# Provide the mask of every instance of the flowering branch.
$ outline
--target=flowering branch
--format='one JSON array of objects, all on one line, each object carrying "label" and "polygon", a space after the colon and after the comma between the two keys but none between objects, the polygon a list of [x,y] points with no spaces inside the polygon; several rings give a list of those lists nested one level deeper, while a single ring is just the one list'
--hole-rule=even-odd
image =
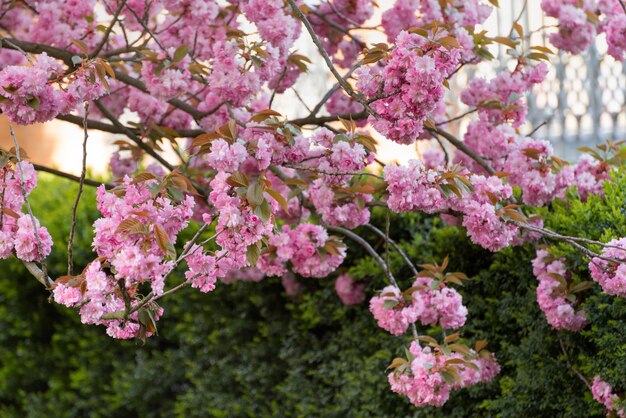
[{"label": "flowering branch", "polygon": [[[40,257],[41,267],[41,274],[38,273],[35,277],[41,282],[43,277],[44,283],[47,288],[52,284],[52,280],[49,277],[47,271],[47,264],[44,257],[42,241],[39,235],[38,228],[33,212],[27,197],[26,187],[25,187],[23,170],[21,165],[20,148],[12,125],[9,125],[10,134],[13,140],[16,156],[18,164],[17,165],[19,172],[21,191],[26,205],[28,214],[32,223],[33,229],[37,244],[37,251]],[[28,269],[31,271],[32,267]],[[0,215],[4,217],[4,214]]]}]

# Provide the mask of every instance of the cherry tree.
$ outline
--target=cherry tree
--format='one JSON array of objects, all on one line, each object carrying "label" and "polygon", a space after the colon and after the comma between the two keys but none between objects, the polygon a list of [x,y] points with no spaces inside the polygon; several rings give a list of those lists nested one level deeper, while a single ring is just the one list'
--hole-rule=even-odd
[{"label": "cherry tree", "polygon": [[[535,210],[575,189],[581,198],[603,193],[603,184],[625,156],[618,144],[608,143],[571,164],[556,157],[549,142],[535,137],[527,124],[525,94],[546,78],[555,49],[574,54],[582,53],[600,36],[606,39],[611,59],[623,60],[626,49],[626,8],[621,0],[542,0],[542,10],[559,24],[548,30],[551,46],[531,44],[530,35],[517,20],[505,35],[483,30],[483,23],[498,6],[498,0],[398,0],[389,5],[368,0],[326,0],[308,3],[295,0],[102,0],[70,1],[4,0],[0,5],[0,108],[12,124],[24,125],[58,119],[83,127],[83,175],[77,177],[29,162],[11,126],[14,148],[2,151],[0,258],[17,257],[50,292],[55,302],[76,310],[83,323],[103,326],[112,338],[148,338],[156,334],[159,318],[166,314],[158,301],[186,285],[208,293],[240,271],[253,282],[267,276],[281,276],[288,293],[296,290],[295,277],[326,278],[342,264],[349,244],[363,247],[382,268],[388,285],[370,299],[370,311],[380,327],[410,343],[403,358],[392,359],[388,376],[391,390],[407,397],[416,406],[443,406],[452,390],[491,380],[500,370],[484,339],[471,344],[461,337],[462,326],[472,317],[456,288],[469,278],[462,272],[448,272],[448,258],[435,263],[409,259],[389,236],[389,217],[384,231],[370,224],[370,208],[381,207],[389,213],[422,212],[464,229],[472,242],[492,251],[543,239],[568,242],[589,259],[590,281],[572,279],[565,261],[538,246],[533,269],[539,281],[537,301],[553,328],[578,332],[590,322],[580,306],[581,291],[597,283],[607,294],[626,297],[626,238],[604,243],[562,234],[545,228]],[[37,185],[37,171],[48,171],[80,182],[70,221],[67,275],[50,278],[45,260],[53,248],[51,237],[28,205],[28,195]],[[313,60],[320,60],[336,83],[311,110],[302,101],[301,118],[289,119],[274,108],[275,99],[304,79]],[[93,224],[95,258],[86,266],[74,266],[72,254],[77,212],[84,185],[98,187],[97,206],[102,216]],[[116,134],[118,151],[110,157],[112,181],[104,184],[86,177],[86,143],[92,129]],[[493,45],[506,45],[511,65],[490,78],[474,78],[460,91],[449,88],[460,69],[494,59]],[[405,165],[377,160],[375,133],[407,147],[421,140],[438,146]],[[582,374],[595,399],[622,417],[619,396],[597,375],[591,384]],[[344,274],[337,279],[336,290],[345,304],[361,303],[366,297],[363,287]],[[411,277],[396,277],[384,255],[397,250],[413,273]],[[381,253],[354,230],[368,227],[388,243]],[[319,54],[306,57],[293,46],[301,36],[311,40]],[[193,222],[198,225],[192,239],[183,243],[176,237]],[[184,271],[185,282],[172,286],[168,278],[176,268]],[[451,126],[463,118],[469,123],[460,137],[454,135]],[[471,110],[457,115],[449,103],[463,102]],[[444,330],[440,341],[425,334],[430,326]],[[369,33],[386,36],[386,42],[371,43]],[[589,246],[604,248],[595,254]]]}]

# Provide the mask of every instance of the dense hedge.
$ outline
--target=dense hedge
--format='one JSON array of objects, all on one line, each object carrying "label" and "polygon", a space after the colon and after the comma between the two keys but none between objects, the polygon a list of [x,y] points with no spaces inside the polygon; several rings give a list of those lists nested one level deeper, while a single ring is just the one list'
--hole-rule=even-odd
[{"label": "dense hedge", "polygon": [[[462,230],[444,226],[440,221],[413,215],[392,218],[392,235],[417,263],[439,261],[450,254],[452,270],[464,271],[473,278],[462,290],[470,314],[463,335],[470,339],[487,338],[503,369],[494,382],[456,391],[443,409],[417,409],[389,391],[384,369],[393,357],[402,352],[405,341],[378,329],[366,305],[344,307],[334,292],[333,278],[301,280],[305,290],[296,300],[287,298],[278,279],[223,285],[208,295],[187,288],[162,302],[167,314],[159,323],[160,335],[144,344],[107,338],[102,328],[82,325],[72,311],[48,302],[47,292],[14,261],[2,261],[0,279],[0,417],[211,417],[264,417],[287,416],[307,417],[496,416],[562,417],[604,416],[603,408],[592,400],[590,392],[572,370],[572,366],[589,377],[599,373],[618,390],[626,390],[626,304],[624,299],[601,295],[597,286],[588,292],[586,306],[593,324],[579,334],[553,331],[534,300],[536,282],[529,264],[535,253],[531,244],[491,254],[469,243]],[[592,199],[584,205],[575,199],[555,205],[554,214],[546,217],[547,224],[560,231],[604,239],[626,235],[625,208],[626,180],[622,177],[607,189],[607,200]],[[76,186],[48,178],[33,194],[33,207],[56,241],[50,265],[53,274],[64,274],[69,214]],[[353,277],[367,281],[369,295],[384,286],[382,271],[360,248],[351,246],[347,265]],[[93,190],[89,190],[82,203],[75,257],[79,265],[86,263],[91,239],[90,224],[96,216]],[[410,285],[410,273],[393,252],[390,261],[403,285]],[[577,264],[584,275],[584,260],[563,244],[556,249]],[[382,251],[382,242],[365,229],[359,232]],[[377,213],[374,221],[382,221],[382,214]]]}]

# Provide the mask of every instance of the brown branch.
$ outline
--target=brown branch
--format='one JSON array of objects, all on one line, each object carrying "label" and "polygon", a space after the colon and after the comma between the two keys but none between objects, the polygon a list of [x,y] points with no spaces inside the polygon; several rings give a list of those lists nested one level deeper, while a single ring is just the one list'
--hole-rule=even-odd
[{"label": "brown branch", "polygon": [[308,125],[321,125],[330,122],[338,121],[339,119],[354,120],[361,120],[367,118],[367,114],[365,110],[361,112],[348,114],[314,117],[308,116],[304,118],[294,119],[288,122],[294,124],[301,126]]},{"label": "brown branch", "polygon": [[79,179],[79,185],[72,211],[72,220],[69,234],[67,251],[68,249],[67,270],[67,274],[68,276],[73,274],[73,243],[75,232],[77,216],[77,210],[83,190],[86,175],[87,161],[87,148],[88,134],[87,119],[89,111],[89,102],[84,102],[84,123],[83,127],[84,135],[82,153],[82,168],[81,175]]},{"label": "brown branch", "polygon": [[439,122],[434,125],[436,126],[441,126],[458,120],[461,119],[466,116],[477,111],[479,109],[475,108],[467,111],[462,114],[452,118],[445,121]]},{"label": "brown branch", "polygon": [[480,165],[489,174],[494,176],[495,172],[484,159],[475,153],[461,141],[451,134],[447,132],[437,128],[433,127],[425,127],[428,131],[434,134],[440,135],[445,138],[457,148],[466,154]]},{"label": "brown branch", "polygon": [[129,138],[143,150],[148,154],[154,158],[165,167],[170,171],[174,171],[174,167],[155,151],[147,145],[132,131],[120,123],[110,111],[97,99],[94,103],[101,113],[107,117],[118,129],[122,129]]},{"label": "brown branch", "polygon": [[[56,176],[68,179],[76,182],[80,182],[80,177],[61,171],[56,169],[33,163],[34,168],[38,171],[45,172],[52,174]],[[84,180],[84,184],[95,187],[99,187],[100,185],[104,185],[106,189],[110,189],[114,187],[114,185],[86,178]]]},{"label": "brown branch", "polygon": [[111,23],[107,28],[100,42],[94,51],[90,56],[96,57],[102,50],[106,44],[112,31],[123,8],[126,4],[126,0],[121,0],[120,5],[114,14]]},{"label": "brown branch", "polygon": [[569,356],[566,350],[563,342],[561,336],[557,334],[557,337],[559,341],[561,349],[565,357],[566,363],[567,365],[576,375],[588,388],[591,392],[592,388],[592,387],[588,380],[572,365],[570,361]]},{"label": "brown branch", "polygon": [[[136,127],[123,126],[123,129],[110,124],[92,119],[87,119],[87,128],[115,134],[125,135],[127,130],[129,130],[136,134],[140,132]],[[200,129],[179,129],[181,130],[176,130],[177,136],[181,138],[195,137],[201,134],[205,133],[205,131]],[[82,127],[83,123],[83,118],[75,115],[67,114],[65,115],[60,115],[56,116],[56,119],[71,123]]]},{"label": "brown branch", "polygon": [[294,13],[304,25],[312,40],[318,49],[324,60],[327,66],[337,81],[348,95],[364,106],[366,111],[377,119],[380,119],[380,115],[372,109],[364,98],[354,91],[351,87],[338,72],[334,66],[327,52],[319,39],[315,33],[309,21],[297,5],[294,0],[287,0],[291,7]]}]

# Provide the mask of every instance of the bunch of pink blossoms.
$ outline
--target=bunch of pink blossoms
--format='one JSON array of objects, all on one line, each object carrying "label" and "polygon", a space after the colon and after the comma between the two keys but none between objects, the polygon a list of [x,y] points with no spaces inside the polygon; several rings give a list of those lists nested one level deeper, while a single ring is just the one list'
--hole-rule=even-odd
[{"label": "bunch of pink blossoms", "polygon": [[436,213],[444,210],[448,208],[448,203],[446,198],[439,187],[438,182],[440,175],[437,170],[427,168],[421,160],[410,160],[406,166],[400,166],[396,164],[387,164],[384,168],[383,172],[384,178],[388,185],[387,189],[389,196],[387,200],[387,204],[392,211],[397,212],[422,211],[426,213]]},{"label": "bunch of pink blossoms", "polygon": [[473,242],[491,251],[497,251],[509,245],[519,232],[519,228],[513,224],[505,221],[500,210],[501,202],[511,199],[512,189],[499,178],[494,176],[486,177],[474,174],[470,179],[475,191],[467,198],[462,199],[459,203],[459,208],[463,215],[462,225],[467,229],[467,234]]},{"label": "bunch of pink blossoms", "polygon": [[431,325],[438,324],[445,329],[456,329],[462,327],[465,323],[468,311],[466,307],[462,304],[462,298],[456,289],[447,286],[443,283],[435,284],[430,277],[417,277],[411,288],[416,289],[412,294],[413,306],[417,313],[417,319],[424,325]]},{"label": "bunch of pink blossoms", "polygon": [[596,36],[596,32],[605,32],[608,46],[608,54],[618,61],[622,61],[626,52],[626,15],[619,0],[604,0],[598,1],[586,0],[582,1],[574,0],[542,0],[541,7],[548,16],[557,18],[559,22],[559,31],[550,35],[550,42],[556,47],[575,54],[583,52],[590,46]]},{"label": "bunch of pink blossoms", "polygon": [[347,228],[352,229],[369,222],[370,216],[370,211],[365,205],[373,200],[372,194],[368,194],[351,191],[350,188],[333,187],[326,185],[323,179],[318,179],[313,182],[309,189],[309,196],[318,213],[322,216],[322,220],[327,224],[333,226],[343,226]]},{"label": "bunch of pink blossoms", "polygon": [[607,410],[607,416],[611,416],[611,414],[615,414],[617,417],[622,418],[626,417],[626,410],[622,407],[617,406],[620,401],[620,399],[618,395],[614,393],[610,384],[602,380],[599,376],[595,376],[592,385],[592,393],[594,400],[604,405]]},{"label": "bunch of pink blossoms", "polygon": [[409,326],[417,321],[418,313],[414,307],[411,300],[404,296],[397,287],[390,285],[382,289],[379,296],[374,296],[370,301],[369,309],[377,321],[379,327],[395,335],[401,335],[405,333]]},{"label": "bunch of pink blossoms", "polygon": [[160,191],[155,180],[137,182],[127,177],[115,193],[107,192],[102,185],[98,190],[98,208],[103,216],[94,223],[95,233],[93,246],[99,258],[90,264],[81,275],[55,282],[54,297],[56,302],[69,306],[80,306],[80,312],[83,323],[105,325],[109,335],[115,338],[128,338],[151,335],[150,325],[147,332],[144,315],[151,315],[151,321],[156,321],[163,311],[154,304],[148,305],[149,311],[138,309],[142,302],[140,296],[145,285],[149,286],[150,294],[159,297],[163,292],[165,278],[175,266],[173,260],[176,256],[174,246],[177,234],[186,227],[192,215],[194,200],[190,195],[180,202],[174,201]]},{"label": "bunch of pink blossoms", "polygon": [[49,79],[61,81],[64,73],[63,66],[55,60],[42,53],[35,58],[34,65],[8,66],[0,70],[0,109],[15,123],[24,125],[51,120],[59,114],[69,113],[75,109],[79,103],[99,98],[107,92],[97,79],[92,82],[89,78],[90,66],[83,67],[67,78],[67,86],[63,89],[55,89]]},{"label": "bunch of pink blossoms", "polygon": [[389,374],[388,379],[393,392],[406,396],[412,404],[418,407],[429,406],[442,406],[448,400],[451,391],[491,380],[499,373],[500,368],[494,356],[485,350],[477,353],[472,349],[467,356],[451,352],[445,347],[421,347],[418,341],[413,341],[409,349],[410,357],[408,362]]},{"label": "bunch of pink blossoms", "polygon": [[109,164],[112,174],[115,179],[122,179],[126,176],[130,176],[136,171],[138,167],[137,160],[134,156],[130,156],[126,158],[122,158],[119,152],[114,152],[111,156]]},{"label": "bunch of pink blossoms", "polygon": [[62,105],[62,92],[53,88],[48,82],[51,77],[56,78],[63,70],[60,64],[43,53],[37,56],[33,66],[7,66],[0,71],[0,108],[13,122],[24,125],[50,120],[57,115]]},{"label": "bunch of pink blossoms", "polygon": [[443,83],[451,75],[458,65],[460,54],[459,49],[448,49],[437,42],[437,38],[428,39],[416,34],[402,31],[395,40],[395,46],[382,68],[369,66],[359,68],[355,73],[358,79],[356,86],[367,99],[375,100],[369,106],[380,115],[380,120],[370,116],[369,121],[376,130],[389,139],[402,144],[411,144],[423,133],[425,120],[438,109],[444,95]]},{"label": "bunch of pink blossoms", "polygon": [[621,10],[621,6],[617,5],[617,9],[620,9],[608,15],[604,23],[604,29],[606,34],[606,38],[608,46],[608,54],[619,61],[623,61],[626,51],[626,14]]},{"label": "bunch of pink blossoms", "polygon": [[[168,48],[168,50],[157,55],[154,61],[144,61],[141,70],[141,74],[148,90],[153,97],[162,100],[168,100],[176,97],[188,90],[191,82],[191,74],[187,68],[191,61],[187,56],[177,62],[172,63],[170,60],[175,54],[175,48]],[[170,65],[164,65],[167,61]]]},{"label": "bunch of pink blossoms", "polygon": [[581,53],[589,46],[596,36],[596,29],[594,25],[587,16],[587,13],[595,14],[594,1],[587,0],[583,2],[576,0],[542,0],[541,6],[545,13],[549,16],[557,18],[559,22],[559,31],[550,35],[550,42],[556,47],[575,54]]},{"label": "bunch of pink blossoms", "polygon": [[575,305],[570,299],[570,294],[567,287],[566,277],[567,273],[563,259],[553,259],[546,250],[537,250],[537,256],[533,261],[533,273],[537,278],[539,282],[537,289],[537,301],[541,309],[544,313],[548,322],[556,329],[564,329],[575,332],[579,331],[587,325],[588,321],[584,309],[575,311]]},{"label": "bunch of pink blossoms", "polygon": [[[467,230],[468,235],[473,242],[491,251],[497,251],[511,244],[519,232],[519,228],[503,219],[502,203],[512,198],[512,188],[496,176],[485,177],[480,175],[472,175],[468,181],[475,190],[471,193],[466,190],[460,190],[461,198],[454,195],[446,196],[443,192],[444,181],[441,173],[437,170],[426,168],[423,162],[416,160],[411,160],[405,168],[392,164],[386,165],[383,172],[389,195],[387,202],[390,209],[395,212],[412,211],[422,211],[426,213],[440,213],[450,209],[462,215],[462,224]],[[438,168],[443,171],[443,166]]]},{"label": "bunch of pink blossoms", "polygon": [[[595,257],[591,260],[588,266],[593,279],[599,283],[605,293],[612,295],[626,297],[626,264],[622,261],[626,260],[626,238],[621,238],[609,241],[606,246],[602,251],[601,255],[603,258]],[[602,259],[606,258],[619,261],[618,263]]]},{"label": "bunch of pink blossoms", "polygon": [[286,271],[286,264],[290,263],[292,271],[304,277],[326,277],[340,266],[346,254],[346,248],[336,237],[328,235],[327,231],[323,227],[309,223],[302,223],[293,228],[287,225],[283,226],[282,232],[271,234],[269,238],[270,248],[266,253],[262,254],[257,267],[268,275],[283,275]]},{"label": "bunch of pink blossoms", "polygon": [[21,212],[25,199],[22,189],[22,183],[27,197],[37,185],[37,177],[33,165],[27,162],[22,161],[18,163],[8,162],[0,170],[1,185],[0,190],[0,198],[2,206],[0,229],[0,258],[5,259],[14,254],[19,259],[27,262],[40,261],[49,255],[53,244],[52,239],[46,228],[39,226],[39,221],[29,215]]},{"label": "bunch of pink blossoms", "polygon": [[403,293],[394,286],[387,286],[381,292],[380,296],[374,296],[370,301],[370,310],[380,327],[395,335],[402,335],[409,326],[419,320],[424,325],[433,325],[437,324],[446,329],[456,329],[464,325],[467,314],[467,309],[462,303],[462,297],[455,289],[448,287],[442,283],[434,284],[432,278],[426,277],[418,277],[409,290],[410,294]]},{"label": "bunch of pink blossoms", "polygon": [[[575,166],[571,170],[571,174],[572,180],[566,182],[576,185],[577,191],[581,199],[585,201],[590,195],[595,194],[602,195],[603,191],[604,182],[610,179],[610,166],[602,161],[597,160],[586,154],[583,154]],[[566,166],[563,171],[569,170]]]},{"label": "bunch of pink blossoms", "polygon": [[[227,277],[229,273],[242,268],[250,266],[247,256],[250,247],[259,248],[260,241],[271,233],[273,225],[270,219],[262,219],[250,205],[247,199],[237,194],[234,187],[228,183],[230,176],[227,172],[222,171],[217,174],[210,184],[212,190],[209,195],[209,200],[213,207],[219,214],[216,227],[216,242],[221,248],[212,255],[206,254],[200,246],[194,245],[185,259],[189,267],[189,271],[184,274],[191,283],[192,287],[197,288],[204,293],[214,290],[216,281]],[[211,222],[210,216],[204,214],[203,219],[206,224]]]},{"label": "bunch of pink blossoms", "polygon": [[347,273],[339,276],[335,282],[335,289],[338,296],[345,305],[353,305],[362,303],[365,299],[366,296],[365,291],[365,283],[361,283],[354,281]]},{"label": "bunch of pink blossoms", "polygon": [[393,6],[383,13],[381,23],[389,40],[394,40],[400,31],[423,25],[434,21],[442,23],[448,27],[462,48],[461,54],[465,62],[477,59],[474,50],[474,40],[468,31],[478,24],[482,24],[489,16],[493,9],[490,5],[476,0],[457,0],[453,2],[440,2],[436,0],[400,0],[395,2]]},{"label": "bunch of pink blossoms", "polygon": [[543,82],[548,72],[548,67],[544,62],[534,67],[526,65],[518,65],[513,72],[502,72],[490,81],[480,78],[473,79],[468,87],[461,92],[461,101],[469,106],[478,108],[479,117],[482,122],[497,125],[508,122],[515,128],[519,128],[526,120],[527,107],[522,96],[536,84]]},{"label": "bunch of pink blossoms", "polygon": [[552,146],[548,141],[535,139],[528,137],[518,141],[515,149],[509,154],[504,165],[504,171],[510,173],[507,177],[509,183],[520,187],[522,191],[522,199],[525,204],[535,206],[541,206],[552,201],[556,197],[563,197],[565,189],[570,186],[569,179],[569,170],[557,171],[552,162],[553,154]]}]

